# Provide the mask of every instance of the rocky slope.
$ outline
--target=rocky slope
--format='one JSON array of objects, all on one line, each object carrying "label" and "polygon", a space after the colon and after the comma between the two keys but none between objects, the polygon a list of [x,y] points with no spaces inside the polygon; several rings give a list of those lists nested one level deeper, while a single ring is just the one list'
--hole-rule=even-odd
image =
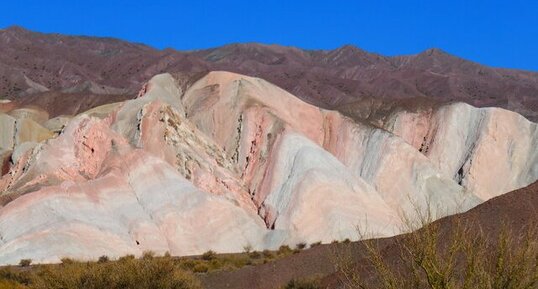
[{"label": "rocky slope", "polygon": [[416,55],[388,57],[367,52],[352,46],[344,46],[334,50],[306,50],[275,45],[245,44],[234,44],[210,49],[182,52],[171,49],[158,50],[139,44],[130,43],[114,39],[70,36],[32,32],[19,27],[11,27],[0,31],[0,96],[43,107],[53,116],[78,113],[102,104],[128,99],[135,95],[140,85],[155,74],[166,72],[179,72],[188,73],[194,82],[208,71],[223,70],[264,78],[308,102],[325,108],[341,110],[347,114],[364,118],[378,118],[394,107],[410,107],[460,101],[479,107],[495,106],[515,111],[534,121],[538,120],[538,73],[486,67],[448,54],[438,49],[430,49]]},{"label": "rocky slope", "polygon": [[[349,244],[328,244],[315,247],[279,260],[256,266],[249,266],[233,271],[221,271],[213,272],[201,276],[205,288],[217,289],[222,288],[235,288],[272,289],[284,286],[292,279],[300,280],[321,279],[324,288],[346,288],[344,285],[345,277],[338,273],[336,265],[338,261],[335,254],[350,254],[350,261],[355,264],[356,274],[362,278],[375,278],[368,267],[368,251],[361,242],[353,242]],[[492,199],[460,215],[450,216],[437,221],[441,229],[442,237],[450,235],[455,219],[467,222],[470,226],[470,232],[488,231],[491,243],[498,242],[497,236],[501,228],[499,220],[511,230],[514,235],[528,232],[530,226],[535,226],[538,221],[538,215],[535,210],[538,205],[538,181],[526,187]],[[388,264],[398,264],[400,257],[398,237],[392,237],[378,241],[382,257],[387,258]],[[371,287],[376,288],[373,284]]]},{"label": "rocky slope", "polygon": [[[73,117],[51,118],[39,109],[23,109],[9,102],[2,103],[3,117],[17,129],[2,130],[0,141],[4,163],[0,187],[2,207],[0,211],[0,264],[16,263],[23,258],[30,258],[37,262],[57,262],[61,257],[94,258],[103,255],[114,257],[151,250],[161,253],[168,251],[174,255],[198,254],[211,249],[220,252],[237,252],[249,245],[256,249],[275,248],[283,244],[329,242],[335,239],[356,238],[355,225],[367,224],[378,236],[390,236],[400,232],[399,214],[412,214],[428,205],[434,209],[437,217],[463,211],[511,189],[525,186],[538,178],[538,165],[536,147],[538,132],[535,124],[515,113],[495,108],[481,109],[460,103],[417,111],[394,110],[375,123],[356,121],[336,111],[321,109],[297,98],[288,92],[264,80],[227,72],[211,72],[194,82],[184,75],[159,74],[145,84],[136,99],[97,107]],[[17,123],[32,123],[18,130]]]}]

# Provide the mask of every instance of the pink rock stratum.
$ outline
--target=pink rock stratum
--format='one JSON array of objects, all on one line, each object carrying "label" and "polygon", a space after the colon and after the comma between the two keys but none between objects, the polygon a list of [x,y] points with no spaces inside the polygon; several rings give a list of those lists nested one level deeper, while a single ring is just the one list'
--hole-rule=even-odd
[{"label": "pink rock stratum", "polygon": [[142,89],[140,97],[118,104],[108,105],[77,116],[51,119],[39,111],[25,111],[10,115],[0,113],[0,154],[2,163],[0,225],[0,264],[13,264],[24,258],[30,258],[36,262],[58,262],[61,258],[94,259],[102,255],[116,257],[128,254],[139,255],[146,250],[177,255],[199,254],[210,249],[219,252],[239,252],[248,244],[255,249],[276,248],[281,245],[350,238],[357,239],[356,225],[366,226],[374,236],[389,236],[400,233],[400,214],[411,215],[429,204],[437,217],[466,210],[490,198],[531,183],[538,178],[538,126],[515,113],[498,108],[477,108],[460,103],[417,112],[396,111],[379,123],[380,127],[354,121],[334,111],[320,109],[263,80],[226,72],[211,72],[184,91],[170,74],[157,75]]}]

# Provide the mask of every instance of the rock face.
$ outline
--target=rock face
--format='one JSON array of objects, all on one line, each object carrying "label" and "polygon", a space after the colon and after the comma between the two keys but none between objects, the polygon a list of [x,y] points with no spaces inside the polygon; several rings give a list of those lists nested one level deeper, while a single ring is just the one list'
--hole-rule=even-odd
[{"label": "rock face", "polygon": [[487,200],[500,194],[526,186],[538,178],[538,129],[536,124],[529,121],[517,113],[497,108],[477,108],[461,103],[456,103],[433,110],[411,112],[401,111],[393,114],[383,127],[404,139],[407,143],[411,144],[431,160],[439,171],[474,193],[483,200]]},{"label": "rock face", "polygon": [[[211,72],[190,86],[169,74],[157,75],[145,85],[137,99],[95,108],[72,118],[62,117],[50,119],[39,112],[3,114],[1,139],[3,169],[0,181],[0,264],[12,264],[29,257],[36,262],[58,262],[61,257],[89,259],[104,255],[115,257],[127,254],[139,255],[145,250],[181,255],[198,254],[211,249],[220,252],[238,252],[247,244],[256,249],[275,248],[281,245],[350,238],[357,239],[356,225],[366,225],[376,236],[389,236],[399,233],[401,214],[411,215],[429,206],[437,217],[466,210],[492,197],[528,184],[538,179],[538,162],[536,148],[538,133],[535,124],[512,112],[494,108],[480,109],[457,103],[429,110],[395,111],[378,122],[379,127],[356,121],[335,111],[325,110],[304,102],[282,89],[264,80],[227,72]],[[15,124],[22,120],[30,124],[20,125],[29,132],[22,134]]]}]

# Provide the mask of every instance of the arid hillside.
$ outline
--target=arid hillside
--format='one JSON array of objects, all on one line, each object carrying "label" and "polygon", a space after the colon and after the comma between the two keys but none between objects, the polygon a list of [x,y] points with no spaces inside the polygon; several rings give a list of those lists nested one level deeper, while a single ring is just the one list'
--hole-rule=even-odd
[{"label": "arid hillside", "polygon": [[[227,272],[214,272],[199,276],[206,288],[218,289],[223,288],[241,288],[264,289],[280,288],[292,280],[319,280],[319,288],[345,288],[347,278],[337,271],[338,266],[342,265],[339,255],[346,254],[352,263],[351,270],[363,278],[372,277],[372,273],[368,269],[368,251],[362,242],[352,242],[321,245],[276,261],[261,265],[245,267],[235,271]],[[490,241],[494,243],[498,241],[498,235],[501,230],[502,226],[506,226],[514,236],[523,235],[535,227],[538,221],[538,182],[526,187],[490,200],[465,213],[444,218],[436,222],[440,229],[441,235],[440,239],[450,239],[453,224],[457,220],[470,223],[469,232],[475,237],[479,231],[488,232]],[[379,240],[379,245],[382,256],[397,265],[400,257],[400,236]],[[538,252],[532,251],[535,256]],[[366,288],[378,288],[374,286]]]},{"label": "arid hillside", "polygon": [[25,104],[35,104],[46,108],[54,116],[61,114],[74,114],[98,105],[123,100],[134,97],[140,86],[155,74],[166,72],[183,72],[195,80],[209,71],[224,70],[262,78],[281,87],[308,102],[324,108],[339,109],[349,115],[362,118],[375,117],[396,106],[410,107],[460,101],[479,107],[490,106],[503,107],[517,112],[532,120],[538,119],[538,73],[488,67],[450,55],[439,49],[430,49],[415,55],[390,57],[367,52],[352,46],[344,46],[334,50],[306,50],[275,45],[247,44],[234,44],[210,49],[193,51],[159,50],[140,44],[135,44],[114,39],[37,33],[18,27],[11,27],[0,31],[0,96],[19,100]]}]

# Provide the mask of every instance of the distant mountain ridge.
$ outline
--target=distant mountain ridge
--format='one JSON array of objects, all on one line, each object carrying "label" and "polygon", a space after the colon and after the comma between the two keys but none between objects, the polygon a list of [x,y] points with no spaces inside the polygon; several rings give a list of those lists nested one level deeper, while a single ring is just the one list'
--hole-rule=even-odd
[{"label": "distant mountain ridge", "polygon": [[[81,36],[69,36],[33,32],[20,27],[10,27],[0,32],[0,97],[19,100],[22,104],[34,104],[52,110],[52,115],[63,114],[74,114],[97,105],[128,99],[135,95],[141,85],[154,75],[162,72],[183,73],[190,77],[199,78],[209,71],[224,70],[263,78],[285,89],[306,101],[321,107],[340,110],[351,116],[362,117],[364,112],[356,113],[355,108],[370,110],[376,107],[390,105],[395,101],[415,105],[425,102],[442,103],[461,101],[477,106],[497,106],[518,112],[532,120],[538,120],[538,73],[525,71],[488,67],[453,56],[439,49],[429,49],[416,55],[389,57],[365,51],[351,45],[347,45],[334,50],[305,50],[293,47],[250,43],[246,44],[232,44],[210,49],[187,51],[177,51],[172,49],[158,50],[142,44],[136,44],[116,39]],[[67,98],[69,106],[62,104]],[[73,112],[73,107],[80,109]]]}]

